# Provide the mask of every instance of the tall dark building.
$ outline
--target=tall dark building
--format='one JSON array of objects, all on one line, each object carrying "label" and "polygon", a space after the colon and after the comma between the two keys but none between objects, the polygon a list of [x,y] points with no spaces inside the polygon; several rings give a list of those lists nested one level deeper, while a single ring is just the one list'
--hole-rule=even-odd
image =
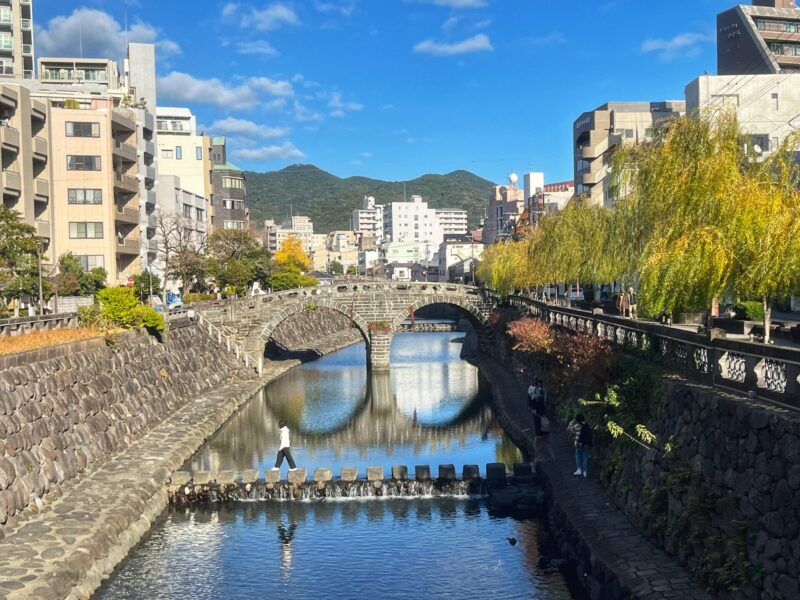
[{"label": "tall dark building", "polygon": [[246,229],[249,225],[249,211],[246,206],[246,184],[244,172],[235,165],[229,162],[227,158],[226,138],[222,136],[213,136],[212,141],[211,158],[213,163],[212,180],[214,214],[212,224],[213,229]]},{"label": "tall dark building", "polygon": [[719,75],[776,74],[783,73],[800,72],[800,11],[797,7],[796,0],[753,0],[753,5],[739,5],[717,15],[717,46],[718,60],[717,69]]}]

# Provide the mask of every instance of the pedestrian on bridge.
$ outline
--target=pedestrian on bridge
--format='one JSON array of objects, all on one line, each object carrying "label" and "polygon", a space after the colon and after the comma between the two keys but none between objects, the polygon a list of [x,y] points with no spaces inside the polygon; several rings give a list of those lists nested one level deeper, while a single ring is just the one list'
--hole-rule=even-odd
[{"label": "pedestrian on bridge", "polygon": [[285,457],[290,467],[289,471],[296,471],[296,465],[291,453],[290,446],[290,431],[285,421],[281,420],[279,421],[280,433],[280,444],[273,470],[279,470]]}]

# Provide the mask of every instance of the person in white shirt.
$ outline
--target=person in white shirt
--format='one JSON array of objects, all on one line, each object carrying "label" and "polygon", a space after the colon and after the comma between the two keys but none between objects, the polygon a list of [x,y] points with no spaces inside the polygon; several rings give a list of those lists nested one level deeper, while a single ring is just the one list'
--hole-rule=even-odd
[{"label": "person in white shirt", "polygon": [[290,447],[290,431],[284,420],[279,421],[280,433],[280,446],[278,451],[275,465],[272,470],[279,470],[285,457],[288,462],[291,471],[296,470],[296,465],[291,454]]}]

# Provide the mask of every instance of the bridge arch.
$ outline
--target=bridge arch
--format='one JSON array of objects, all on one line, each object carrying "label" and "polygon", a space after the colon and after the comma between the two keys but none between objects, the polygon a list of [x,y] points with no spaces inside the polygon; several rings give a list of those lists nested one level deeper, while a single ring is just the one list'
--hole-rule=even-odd
[{"label": "bridge arch", "polygon": [[283,305],[271,315],[267,321],[262,325],[258,336],[259,344],[264,349],[279,325],[291,317],[304,311],[312,312],[318,309],[329,309],[337,312],[350,319],[352,326],[359,331],[366,344],[368,358],[370,351],[370,343],[369,326],[366,320],[352,307],[328,298],[310,297],[298,301]]},{"label": "bridge arch", "polygon": [[419,310],[425,307],[435,305],[449,305],[458,308],[470,321],[475,326],[478,333],[482,336],[490,336],[492,333],[492,328],[487,316],[482,313],[480,309],[474,302],[470,302],[468,298],[460,296],[424,296],[416,299],[407,307],[397,313],[392,320],[392,331],[397,331],[403,322],[409,318],[411,313]]}]

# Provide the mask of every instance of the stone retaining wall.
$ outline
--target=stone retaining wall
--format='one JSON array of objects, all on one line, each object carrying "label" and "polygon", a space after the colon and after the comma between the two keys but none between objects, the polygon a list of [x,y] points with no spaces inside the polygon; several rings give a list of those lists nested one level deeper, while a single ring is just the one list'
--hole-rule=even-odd
[{"label": "stone retaining wall", "polygon": [[192,326],[170,333],[163,344],[142,331],[128,332],[117,337],[113,345],[107,345],[102,337],[1,358],[0,363],[0,532],[14,525],[29,512],[39,512],[46,494],[58,491],[59,486],[98,466],[140,437],[189,400],[234,376],[252,377],[198,327]]},{"label": "stone retaining wall", "polygon": [[351,329],[352,325],[348,317],[339,312],[324,308],[317,308],[313,310],[301,311],[291,316],[276,327],[272,335],[272,340],[282,348],[293,350],[305,349],[319,340],[345,330]]}]

